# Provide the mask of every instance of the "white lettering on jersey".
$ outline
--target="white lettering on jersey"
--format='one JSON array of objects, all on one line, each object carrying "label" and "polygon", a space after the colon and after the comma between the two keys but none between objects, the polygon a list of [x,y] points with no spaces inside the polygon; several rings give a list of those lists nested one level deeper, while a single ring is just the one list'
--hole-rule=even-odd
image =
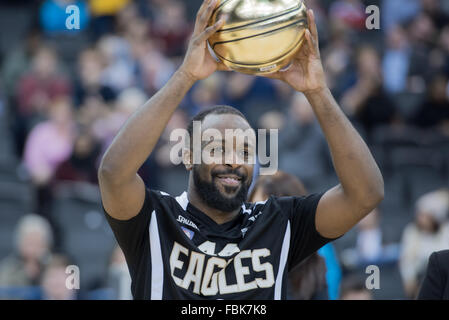
[{"label": "white lettering on jersey", "polygon": [[244,276],[250,274],[249,267],[246,267],[242,266],[242,264],[241,259],[246,258],[251,258],[251,250],[245,250],[238,253],[234,259],[234,264],[235,270],[240,270],[240,272],[236,272],[237,285],[239,289],[239,293],[240,292],[251,290],[257,288],[257,284],[255,280],[252,281],[248,283],[245,283],[245,281]]},{"label": "white lettering on jersey", "polygon": [[213,242],[209,241],[205,241],[205,242],[198,246],[198,249],[202,251],[204,253],[212,256],[216,256],[215,251],[215,247],[217,245]]},{"label": "white lettering on jersey", "polygon": [[189,266],[182,282],[181,287],[188,289],[191,282],[194,282],[194,287],[193,289],[194,293],[199,294],[200,292],[201,281],[205,256],[203,253],[192,252],[190,258]]},{"label": "white lettering on jersey", "polygon": [[220,294],[228,294],[238,292],[238,288],[237,284],[232,285],[228,285],[226,281],[226,275],[225,271],[227,266],[232,262],[232,259],[231,259],[227,261],[225,268],[222,269],[219,273],[219,278],[218,282],[219,286]]},{"label": "white lettering on jersey", "polygon": [[[261,263],[260,259],[271,256],[270,250],[265,248],[263,249],[247,250],[241,251],[236,244],[228,244],[220,253],[218,258],[214,252],[216,244],[210,241],[207,241],[201,245],[203,253],[189,250],[175,241],[170,257],[170,266],[172,278],[177,285],[188,290],[193,283],[193,293],[209,296],[220,294],[228,294],[247,291],[258,288],[268,288],[273,286],[275,282],[274,278],[273,265],[269,262]],[[231,265],[234,267],[236,283],[228,283],[226,276],[227,267]],[[187,270],[182,278],[174,275],[175,269],[183,270],[184,262],[188,261]],[[245,276],[249,276],[255,272],[264,273],[264,276],[255,278],[251,281],[246,281]],[[239,253],[233,258],[227,259],[220,257],[228,257],[232,251],[232,254]],[[206,255],[214,255],[207,260],[207,262],[205,266]]]},{"label": "white lettering on jersey", "polygon": [[266,249],[259,249],[253,250],[252,255],[252,259],[253,271],[258,272],[265,271],[266,277],[264,278],[257,278],[255,279],[259,287],[264,288],[268,288],[274,285],[274,277],[273,268],[272,264],[267,262],[260,265],[260,257],[265,257],[270,256],[270,250]]},{"label": "white lettering on jersey", "polygon": [[232,256],[234,254],[240,252],[240,250],[237,245],[238,244],[232,243],[228,243],[218,254],[219,256],[224,257]]},{"label": "white lettering on jersey", "polygon": [[172,277],[177,285],[181,287],[182,280],[174,275],[174,270],[177,269],[182,269],[184,263],[183,262],[179,260],[179,258],[181,251],[184,255],[188,256],[189,254],[189,250],[176,242],[174,242],[174,244],[170,257],[170,261],[171,273]]},{"label": "white lettering on jersey", "polygon": [[218,294],[218,273],[213,273],[216,266],[221,269],[226,266],[226,260],[221,258],[213,257],[208,260],[202,283],[201,289],[201,293],[205,296],[212,296]]}]

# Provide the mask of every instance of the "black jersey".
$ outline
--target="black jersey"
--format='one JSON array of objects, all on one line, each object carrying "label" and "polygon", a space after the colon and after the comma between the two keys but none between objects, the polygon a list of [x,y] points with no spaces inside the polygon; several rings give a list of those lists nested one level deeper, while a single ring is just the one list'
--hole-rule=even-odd
[{"label": "black jersey", "polygon": [[315,229],[315,213],[321,194],[317,194],[306,197],[271,197],[263,202],[243,204],[237,217],[226,223],[219,225],[189,202],[186,191],[177,198],[160,191],[147,190],[144,204],[138,215],[124,222],[113,218],[106,213],[106,217],[125,256],[132,280],[131,290],[135,299],[242,299],[269,300],[286,298],[286,284],[288,271],[332,239],[323,238]]}]

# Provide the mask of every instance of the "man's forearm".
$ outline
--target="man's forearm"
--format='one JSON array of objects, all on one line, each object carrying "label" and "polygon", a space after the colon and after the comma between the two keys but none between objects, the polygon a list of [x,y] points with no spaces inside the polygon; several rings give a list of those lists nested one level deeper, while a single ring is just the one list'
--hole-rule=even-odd
[{"label": "man's forearm", "polygon": [[362,206],[371,206],[376,204],[383,198],[383,179],[380,171],[366,144],[339,107],[328,88],[317,91],[311,92],[305,95],[312,106],[324,133],[329,146],[336,172],[339,179],[345,195],[355,201]]},{"label": "man's forearm", "polygon": [[128,120],[115,138],[103,157],[100,172],[117,181],[134,177],[139,169],[151,153],[172,115],[188,91],[194,83],[194,80],[181,70],[178,70],[162,89],[158,92],[146,103],[137,110]]}]

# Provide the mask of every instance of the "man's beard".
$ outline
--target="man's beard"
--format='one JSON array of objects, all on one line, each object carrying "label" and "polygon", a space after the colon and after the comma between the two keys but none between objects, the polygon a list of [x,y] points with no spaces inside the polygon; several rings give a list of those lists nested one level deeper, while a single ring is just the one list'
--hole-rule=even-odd
[{"label": "man's beard", "polygon": [[[196,164],[193,169],[193,181],[196,189],[199,196],[208,206],[221,211],[226,212],[231,212],[237,209],[246,201],[247,197],[248,190],[248,186],[245,182],[247,178],[236,172],[231,169],[227,172],[221,172],[218,174],[235,174],[242,178],[241,180],[240,188],[236,194],[231,198],[226,197],[222,195],[222,194],[215,184],[214,181],[217,175],[215,174],[212,175],[212,182],[208,182],[203,180],[200,176],[199,171]],[[225,190],[233,190],[230,188],[225,186]]]}]

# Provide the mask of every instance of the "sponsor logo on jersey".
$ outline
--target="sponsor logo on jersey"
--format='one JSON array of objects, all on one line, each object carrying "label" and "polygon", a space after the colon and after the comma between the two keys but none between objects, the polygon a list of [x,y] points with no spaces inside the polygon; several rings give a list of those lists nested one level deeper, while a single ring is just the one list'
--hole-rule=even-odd
[{"label": "sponsor logo on jersey", "polygon": [[196,224],[194,223],[190,220],[180,215],[178,215],[177,221],[181,223],[185,224],[194,228],[198,230],[200,229],[196,226]]},{"label": "sponsor logo on jersey", "polygon": [[189,239],[191,240],[192,239],[194,235],[194,231],[188,229],[184,227],[181,227],[181,228]]}]

